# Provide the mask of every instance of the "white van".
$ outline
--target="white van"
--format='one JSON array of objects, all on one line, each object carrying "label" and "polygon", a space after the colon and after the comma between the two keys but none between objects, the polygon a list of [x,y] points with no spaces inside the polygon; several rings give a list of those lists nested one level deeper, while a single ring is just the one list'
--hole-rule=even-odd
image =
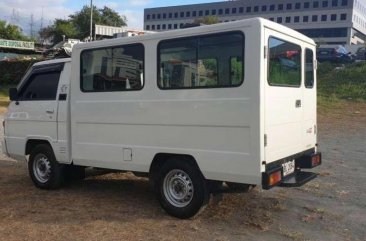
[{"label": "white van", "polygon": [[27,72],[17,89],[10,89],[11,104],[5,117],[4,152],[14,159],[28,161],[30,176],[37,187],[48,189],[58,188],[69,176],[84,177],[84,167],[95,167],[109,169],[131,171],[137,174],[146,173],[155,185],[158,198],[162,206],[169,214],[181,218],[188,218],[196,214],[208,201],[210,191],[216,188],[224,191],[237,188],[246,190],[253,185],[260,185],[264,190],[276,186],[299,186],[314,178],[317,174],[301,170],[321,164],[321,155],[317,151],[316,98],[316,72],[315,43],[309,38],[284,26],[259,18],[252,19],[126,38],[122,38],[79,44],[73,48],[72,59],[60,59],[37,63]]}]

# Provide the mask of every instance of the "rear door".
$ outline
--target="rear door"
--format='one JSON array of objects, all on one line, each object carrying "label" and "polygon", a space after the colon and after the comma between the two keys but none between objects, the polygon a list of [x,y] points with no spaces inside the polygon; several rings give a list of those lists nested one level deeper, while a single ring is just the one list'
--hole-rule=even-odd
[{"label": "rear door", "polygon": [[264,39],[267,52],[265,62],[264,101],[265,107],[265,136],[266,140],[265,157],[267,162],[271,162],[297,153],[303,151],[302,137],[303,123],[303,102],[302,73],[303,69],[302,64],[302,51],[300,41],[289,36],[270,29],[265,29]]}]

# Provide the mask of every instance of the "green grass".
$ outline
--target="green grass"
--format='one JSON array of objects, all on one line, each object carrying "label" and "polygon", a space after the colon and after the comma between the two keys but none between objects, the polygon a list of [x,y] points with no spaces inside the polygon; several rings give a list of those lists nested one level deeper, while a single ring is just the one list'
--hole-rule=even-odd
[{"label": "green grass", "polygon": [[9,103],[8,92],[9,86],[0,86],[0,107],[7,107]]},{"label": "green grass", "polygon": [[327,99],[332,100],[340,99],[344,99],[360,101],[366,101],[366,62],[362,62],[348,65],[343,69],[336,70],[337,65],[333,65],[328,63],[319,64],[318,73],[318,94],[319,98]]}]

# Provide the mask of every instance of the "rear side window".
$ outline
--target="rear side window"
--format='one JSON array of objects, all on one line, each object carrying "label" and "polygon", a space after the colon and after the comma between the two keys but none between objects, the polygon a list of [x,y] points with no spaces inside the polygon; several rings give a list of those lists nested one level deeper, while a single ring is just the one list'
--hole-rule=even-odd
[{"label": "rear side window", "polygon": [[230,87],[240,86],[243,81],[244,77],[244,35],[240,32],[232,32],[228,33],[217,34],[170,40],[166,40],[159,43],[158,52],[158,84],[159,88],[164,89],[205,88]]},{"label": "rear side window", "polygon": [[26,84],[20,92],[20,96],[19,100],[25,101],[48,100],[55,100],[56,98],[58,84],[60,76],[60,72],[49,72],[36,74],[31,75]]},{"label": "rear side window", "polygon": [[268,83],[273,86],[277,86],[298,87],[301,85],[301,46],[273,37],[269,37],[269,56],[268,79]]},{"label": "rear side window", "polygon": [[313,51],[309,49],[306,49],[305,56],[305,87],[308,88],[313,88],[314,84],[314,58]]},{"label": "rear side window", "polygon": [[136,44],[130,45],[102,48],[89,50],[84,50],[81,54],[81,71],[80,76],[81,80],[80,87],[83,92],[107,92],[118,91],[139,90],[143,88],[144,82],[143,70],[144,60],[144,46],[141,44]]}]

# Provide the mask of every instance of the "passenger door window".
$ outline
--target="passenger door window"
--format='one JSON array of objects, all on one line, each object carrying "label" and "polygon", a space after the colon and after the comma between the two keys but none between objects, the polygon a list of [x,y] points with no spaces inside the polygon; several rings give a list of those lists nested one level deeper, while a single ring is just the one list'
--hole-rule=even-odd
[{"label": "passenger door window", "polygon": [[34,74],[29,78],[26,84],[22,89],[19,96],[19,100],[23,101],[27,101],[50,100],[55,100],[56,98],[58,84],[60,76],[60,72],[50,72],[44,73]]},{"label": "passenger door window", "polygon": [[273,86],[277,86],[298,87],[301,85],[301,46],[273,37],[269,37],[269,52],[268,83]]}]

